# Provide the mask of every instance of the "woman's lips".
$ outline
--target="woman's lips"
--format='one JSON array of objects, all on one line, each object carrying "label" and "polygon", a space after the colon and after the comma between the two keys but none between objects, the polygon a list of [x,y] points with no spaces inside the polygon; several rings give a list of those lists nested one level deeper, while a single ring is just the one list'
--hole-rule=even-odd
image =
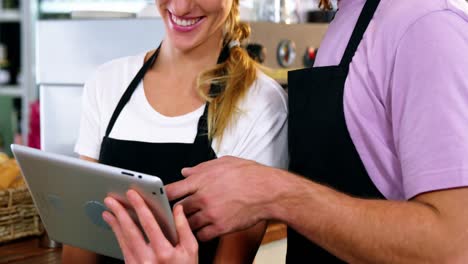
[{"label": "woman's lips", "polygon": [[181,32],[188,32],[192,31],[198,27],[204,19],[206,17],[191,17],[193,18],[185,17],[180,17],[176,16],[170,12],[168,10],[169,18],[169,19],[174,30]]}]

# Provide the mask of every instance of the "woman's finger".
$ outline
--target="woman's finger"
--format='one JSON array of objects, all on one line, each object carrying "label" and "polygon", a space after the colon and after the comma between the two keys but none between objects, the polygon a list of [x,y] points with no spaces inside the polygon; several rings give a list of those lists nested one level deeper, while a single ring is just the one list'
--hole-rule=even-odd
[{"label": "woman's finger", "polygon": [[152,246],[156,252],[161,251],[168,251],[173,249],[172,245],[167,239],[163,233],[159,225],[155,219],[153,214],[141,196],[137,192],[133,190],[129,190],[127,193],[127,197],[131,205],[132,205],[136,212],[141,225],[147,236]]},{"label": "woman's finger", "polygon": [[177,205],[174,209],[174,215],[177,232],[179,239],[179,244],[187,250],[189,250],[189,252],[196,253],[198,252],[198,243],[193,233],[192,232],[187,219],[184,213],[183,206],[179,205]]},{"label": "woman's finger", "polygon": [[114,199],[109,197],[107,197],[104,201],[106,205],[113,213],[115,217],[121,228],[121,232],[124,240],[132,244],[133,252],[137,257],[139,259],[143,259],[147,257],[144,250],[147,246],[143,236],[141,232],[134,222],[131,218],[127,211],[123,207],[123,206]]},{"label": "woman's finger", "polygon": [[112,229],[115,235],[125,260],[125,263],[136,263],[136,259],[133,255],[134,250],[131,247],[132,244],[130,240],[128,244],[122,233],[121,227],[120,226],[116,218],[109,212],[105,211],[106,212],[103,212],[102,216],[104,220]]}]

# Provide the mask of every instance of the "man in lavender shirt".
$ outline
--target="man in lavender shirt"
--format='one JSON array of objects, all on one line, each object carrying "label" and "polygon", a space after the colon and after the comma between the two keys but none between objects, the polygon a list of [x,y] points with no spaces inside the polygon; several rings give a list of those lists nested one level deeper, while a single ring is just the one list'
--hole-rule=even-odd
[{"label": "man in lavender shirt", "polygon": [[[167,193],[171,199],[186,198],[181,202],[191,227],[200,239],[207,240],[223,234],[247,228],[265,219],[276,219],[289,224],[287,262],[350,263],[468,263],[468,114],[468,5],[465,0],[380,0],[342,0],[337,4],[339,9],[322,43],[314,68],[290,73],[290,135],[291,173],[252,162],[230,157],[215,160],[182,170],[187,179],[167,186]],[[323,5],[329,4],[327,0],[322,0]]]}]

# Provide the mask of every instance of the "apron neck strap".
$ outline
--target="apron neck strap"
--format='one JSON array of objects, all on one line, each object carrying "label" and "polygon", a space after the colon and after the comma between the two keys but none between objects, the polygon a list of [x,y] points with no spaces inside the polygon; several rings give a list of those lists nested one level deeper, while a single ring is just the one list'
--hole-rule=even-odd
[{"label": "apron neck strap", "polygon": [[114,111],[106,130],[106,136],[107,138],[110,134],[118,117],[123,109],[130,99],[132,95],[136,89],[143,78],[145,74],[154,64],[158,56],[160,51],[161,43],[152,56],[145,62],[131,82],[128,87],[119,101],[117,106]]},{"label": "apron neck strap", "polygon": [[[110,134],[115,124],[115,123],[126,104],[130,101],[131,97],[141,81],[143,80],[144,76],[149,69],[153,66],[159,54],[162,42],[154,53],[144,64],[133,79],[119,101],[116,108],[113,113],[106,130],[105,136],[108,137]],[[209,104],[207,103],[204,113],[198,124],[197,139],[200,132],[206,131],[206,133],[200,133],[207,135],[207,118],[208,108]],[[219,56],[217,63],[220,64],[226,61],[229,56],[230,52],[230,48],[226,44],[222,50]],[[212,84],[209,91],[210,95],[213,94],[219,94],[225,88],[221,86],[216,84]]]},{"label": "apron neck strap", "polygon": [[340,66],[349,66],[353,58],[364,35],[378,7],[380,0],[367,0],[365,4],[358,20],[346,49],[343,57],[341,61]]}]

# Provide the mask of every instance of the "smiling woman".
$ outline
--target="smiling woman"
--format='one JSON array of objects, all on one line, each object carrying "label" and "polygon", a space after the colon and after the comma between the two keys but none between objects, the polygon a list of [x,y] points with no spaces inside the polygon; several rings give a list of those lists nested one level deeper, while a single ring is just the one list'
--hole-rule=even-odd
[{"label": "smiling woman", "polygon": [[[211,39],[219,41],[220,28],[223,28],[223,46],[242,41],[250,36],[250,27],[246,24],[239,21],[239,0],[211,1],[202,1],[198,8],[193,10],[189,1],[176,4],[172,1],[163,1],[159,3],[159,10],[165,22],[167,34],[171,43],[183,50],[208,47],[208,43]],[[210,102],[208,114],[208,129],[210,138],[217,137],[221,139],[224,131],[234,116],[235,107],[238,102],[245,94],[256,78],[257,70],[255,63],[249,56],[247,52],[238,45],[230,47],[230,53],[224,64],[219,64],[199,75],[197,83],[200,95],[206,100]],[[221,93],[210,94],[208,88],[213,82],[225,87]],[[195,34],[199,36],[194,38]]]}]

